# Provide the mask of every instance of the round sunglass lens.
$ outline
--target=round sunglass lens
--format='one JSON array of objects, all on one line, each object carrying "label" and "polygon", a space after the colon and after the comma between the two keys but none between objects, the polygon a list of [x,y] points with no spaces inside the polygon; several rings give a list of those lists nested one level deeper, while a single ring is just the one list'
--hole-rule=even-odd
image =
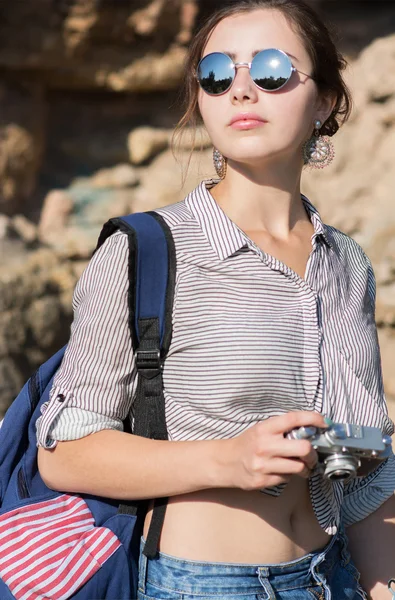
[{"label": "round sunglass lens", "polygon": [[199,82],[202,88],[206,93],[214,95],[226,92],[230,87],[234,78],[234,69],[232,61],[227,55],[220,53],[211,53],[202,59],[198,65],[197,74]]},{"label": "round sunglass lens", "polygon": [[264,90],[269,91],[278,90],[286,84],[292,73],[292,65],[288,56],[284,53],[275,49],[268,49],[260,52],[253,58],[250,74],[256,85]]}]

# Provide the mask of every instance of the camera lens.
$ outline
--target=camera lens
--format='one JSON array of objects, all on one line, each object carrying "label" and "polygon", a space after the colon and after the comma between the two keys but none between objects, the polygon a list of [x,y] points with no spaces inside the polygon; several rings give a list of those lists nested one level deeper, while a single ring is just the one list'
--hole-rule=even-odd
[{"label": "camera lens", "polygon": [[349,471],[340,471],[340,470],[330,474],[329,477],[332,480],[336,480],[338,481],[345,480],[349,479],[351,474],[350,473]]},{"label": "camera lens", "polygon": [[360,463],[357,458],[349,454],[335,454],[325,456],[324,465],[325,463],[324,477],[329,479],[338,481],[351,479],[356,476]]}]

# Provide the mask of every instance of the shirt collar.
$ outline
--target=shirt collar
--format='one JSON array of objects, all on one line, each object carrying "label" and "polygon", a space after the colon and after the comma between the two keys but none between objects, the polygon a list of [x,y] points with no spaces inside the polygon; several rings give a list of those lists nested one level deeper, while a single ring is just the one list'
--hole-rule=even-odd
[{"label": "shirt collar", "polygon": [[[248,238],[224,212],[220,207],[211,194],[209,190],[217,184],[220,180],[216,179],[206,179],[201,182],[193,191],[188,194],[185,200],[188,207],[198,222],[207,240],[220,259],[224,260],[248,244]],[[319,213],[307,197],[301,194],[302,200],[314,228],[315,236],[320,236],[325,241],[328,246],[332,247],[327,228],[322,221]]]},{"label": "shirt collar", "polygon": [[220,180],[214,179],[208,179],[202,181],[186,198],[186,204],[198,222],[205,236],[212,247],[221,260],[228,258],[241,248],[246,245],[247,241],[245,236],[232,220],[224,213],[209,191]]},{"label": "shirt collar", "polygon": [[313,205],[310,201],[305,195],[301,194],[301,197],[309,217],[313,225],[315,233],[314,236],[321,236],[321,238],[329,247],[334,248],[330,238],[330,235],[326,226],[323,222],[319,213],[317,209]]}]

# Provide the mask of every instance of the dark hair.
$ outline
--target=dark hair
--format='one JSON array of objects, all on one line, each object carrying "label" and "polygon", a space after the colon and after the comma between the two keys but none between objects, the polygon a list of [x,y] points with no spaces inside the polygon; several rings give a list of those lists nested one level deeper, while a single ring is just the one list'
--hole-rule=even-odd
[{"label": "dark hair", "polygon": [[310,56],[313,66],[313,71],[312,75],[320,92],[334,94],[336,101],[334,108],[330,116],[320,129],[320,134],[333,136],[344,122],[349,118],[352,107],[352,99],[350,91],[342,76],[342,71],[347,67],[347,62],[335,45],[330,32],[316,12],[303,0],[241,0],[220,9],[210,16],[201,27],[191,42],[184,70],[184,77],[181,93],[182,103],[185,110],[174,131],[173,141],[181,135],[187,126],[191,126],[195,131],[200,119],[200,115],[198,107],[198,95],[199,85],[195,76],[197,66],[209,37],[216,25],[226,17],[254,11],[260,9],[274,9],[280,11],[295,29]]}]

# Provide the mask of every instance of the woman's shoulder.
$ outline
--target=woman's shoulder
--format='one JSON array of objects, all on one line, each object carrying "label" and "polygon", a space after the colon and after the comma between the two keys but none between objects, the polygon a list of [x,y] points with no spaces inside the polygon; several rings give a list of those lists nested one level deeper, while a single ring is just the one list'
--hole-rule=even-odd
[{"label": "woman's shoulder", "polygon": [[170,228],[173,228],[179,225],[185,224],[193,220],[193,215],[187,203],[188,196],[182,200],[173,203],[166,206],[154,209],[154,212],[158,214],[163,218]]},{"label": "woman's shoulder", "polygon": [[352,236],[333,226],[329,225],[325,225],[326,233],[329,240],[334,250],[339,256],[341,258],[352,264],[356,263],[359,264],[364,263],[367,267],[371,267],[370,261],[363,247]]},{"label": "woman's shoulder", "polygon": [[89,265],[94,265],[111,263],[124,262],[128,252],[128,234],[122,230],[118,229],[110,235],[99,245],[95,249],[89,262]]}]

